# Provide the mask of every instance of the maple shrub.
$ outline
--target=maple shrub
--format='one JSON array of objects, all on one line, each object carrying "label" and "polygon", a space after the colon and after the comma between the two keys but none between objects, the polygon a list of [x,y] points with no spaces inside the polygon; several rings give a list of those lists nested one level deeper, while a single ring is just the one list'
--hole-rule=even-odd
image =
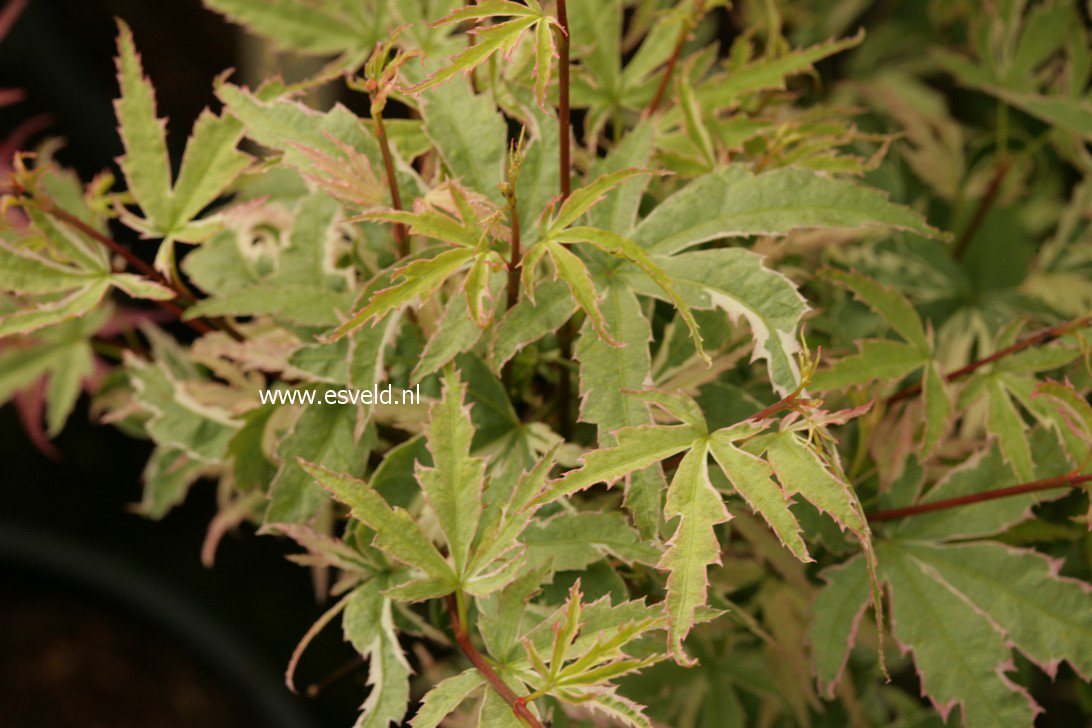
[{"label": "maple shrub", "polygon": [[[91,390],[94,415],[155,446],[144,473],[143,513],[162,518],[198,480],[217,480],[220,510],[209,530],[208,561],[223,531],[246,524],[299,543],[297,562],[315,571],[328,607],[289,660],[288,684],[310,638],[335,623],[367,662],[358,726],[773,725],[1031,725],[1044,702],[1068,726],[1092,709],[1092,601],[1087,483],[1092,479],[1091,334],[1092,60],[1085,7],[1072,2],[914,3],[863,16],[843,3],[622,0],[204,0],[209,7],[281,48],[329,61],[312,79],[247,87],[221,76],[173,171],[153,91],[128,26],[118,22],[120,172],[83,183],[55,162],[53,143],[17,157],[4,189],[6,221],[0,244],[0,401],[21,401],[35,436],[58,434],[83,389]],[[308,103],[311,89],[335,83],[370,113]],[[361,395],[392,386],[392,403]]]}]

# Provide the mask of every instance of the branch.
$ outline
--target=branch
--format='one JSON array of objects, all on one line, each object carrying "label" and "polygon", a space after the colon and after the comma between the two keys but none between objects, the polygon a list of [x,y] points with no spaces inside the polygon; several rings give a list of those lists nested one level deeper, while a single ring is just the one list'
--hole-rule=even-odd
[{"label": "branch", "polygon": [[[570,152],[571,136],[570,103],[570,38],[566,0],[557,0],[557,18],[561,28],[558,41],[559,71],[560,181],[561,194],[559,202],[563,202],[571,194],[571,156]],[[568,364],[572,359],[572,346],[574,331],[570,318],[558,332],[560,363],[558,400],[560,420],[560,433],[567,439],[571,434],[573,427],[572,400],[572,379]]]},{"label": "branch", "polygon": [[559,76],[560,172],[561,201],[563,202],[571,193],[571,157],[570,153],[571,135],[570,104],[570,36],[566,0],[557,0],[557,18],[561,29],[558,40]]},{"label": "branch", "polygon": [[521,260],[521,241],[517,199],[514,185],[510,185],[506,193],[511,236],[510,240],[511,248],[507,269],[507,308],[512,309],[517,303],[519,296],[519,268]]},{"label": "branch", "polygon": [[[950,382],[968,375],[980,368],[1015,353],[1031,347],[1048,343],[1076,329],[1092,325],[1092,316],[1086,316],[1080,319],[1062,323],[1035,333],[1010,346],[1000,350],[989,356],[975,361],[959,369],[945,375],[945,381]],[[921,392],[921,383],[907,387],[897,392],[885,401],[889,405],[916,395]]]},{"label": "branch", "polygon": [[957,260],[962,258],[975,234],[983,221],[987,212],[993,204],[1000,190],[1001,185],[1011,166],[1010,161],[1006,158],[1002,158],[998,163],[993,176],[970,221],[953,248],[952,255]]},{"label": "branch", "polygon": [[[390,192],[392,209],[403,210],[392,156],[381,113],[372,114],[374,122],[376,135],[381,151],[388,185]],[[394,225],[394,235],[398,250],[399,258],[406,258],[409,254],[409,238],[407,230],[404,224],[397,221]]]},{"label": "branch", "polygon": [[177,297],[174,301],[156,300],[156,304],[168,311],[193,330],[202,334],[211,333],[216,327],[225,330],[235,341],[243,341],[243,336],[226,324],[216,325],[207,319],[187,319],[183,317],[186,305],[192,304],[192,300],[180,291],[178,287],[127,248],[108,236],[103,234],[77,217],[39,198],[35,201],[44,212],[97,241],[122,258],[131,266],[150,279],[175,291]]},{"label": "branch", "polygon": [[671,55],[652,99],[642,113],[642,119],[648,118],[657,110],[663,99],[686,41],[691,31],[691,23],[684,21],[681,28]]},{"label": "branch", "polygon": [[466,626],[460,619],[457,601],[453,593],[445,598],[456,640],[464,654],[487,682],[508,704],[517,718],[523,723],[533,728],[543,728],[542,723],[530,712],[525,703],[497,674],[482,655],[477,650],[470,639]]},{"label": "branch", "polygon": [[1071,473],[1041,480],[948,499],[872,513],[867,515],[868,522],[880,522],[1002,498],[1033,492],[1068,487],[1075,487],[1092,480],[1092,474],[1081,475]]}]

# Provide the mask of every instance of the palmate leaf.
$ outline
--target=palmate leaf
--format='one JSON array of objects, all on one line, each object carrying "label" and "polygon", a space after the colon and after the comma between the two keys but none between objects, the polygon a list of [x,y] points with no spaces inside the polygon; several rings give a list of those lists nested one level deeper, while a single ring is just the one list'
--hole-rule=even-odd
[{"label": "palmate leaf", "polygon": [[572,315],[577,307],[564,281],[555,280],[539,283],[535,298],[521,297],[515,306],[507,310],[493,328],[489,337],[489,362],[492,370],[499,374],[504,364],[527,345],[560,328]]},{"label": "palmate leaf", "polygon": [[[797,493],[856,535],[864,551],[873,588],[872,597],[882,626],[882,613],[874,576],[875,566],[871,535],[860,504],[849,483],[796,433],[790,430],[761,436],[764,425],[726,427],[709,434],[699,406],[685,395],[648,390],[633,395],[662,408],[689,424],[628,427],[613,433],[616,445],[585,453],[580,467],[549,483],[531,503],[544,504],[603,482],[610,484],[678,453],[685,453],[669,487],[664,512],[665,520],[681,517],[658,567],[669,571],[667,597],[670,651],[679,664],[693,664],[682,649],[682,641],[694,623],[696,610],[705,605],[708,566],[720,560],[714,526],[730,518],[721,498],[709,480],[706,460],[710,450],[729,479],[757,513],[762,515],[785,546],[801,561],[811,561],[800,535],[800,526],[789,508],[791,495]],[[748,440],[743,450],[734,443],[738,440]],[[769,463],[759,456],[766,451]]]},{"label": "palmate leaf", "polygon": [[[84,316],[100,303],[113,286],[132,297],[159,300],[169,300],[175,297],[174,291],[157,283],[139,278],[131,274],[112,272],[107,262],[93,255],[81,256],[77,259],[60,261],[49,258],[17,243],[0,240],[0,291],[29,295],[20,296],[20,304],[13,310],[0,313],[0,337],[32,332]],[[62,234],[76,236],[58,221],[56,230]],[[70,239],[70,248],[84,247],[82,240]]]},{"label": "palmate leaf", "polygon": [[557,21],[546,13],[536,0],[531,0],[526,5],[506,0],[481,0],[456,10],[437,21],[434,25],[444,25],[503,17],[511,19],[477,27],[473,32],[475,40],[467,49],[449,59],[449,64],[409,90],[420,91],[440,85],[460,72],[468,74],[498,52],[508,58],[525,34],[530,34],[535,40],[535,91],[540,107],[544,104],[554,49],[552,33]]},{"label": "palmate leaf", "polygon": [[118,66],[121,94],[115,105],[126,153],[119,161],[129,186],[129,190],[145,217],[124,213],[121,219],[145,235],[196,242],[211,233],[209,226],[192,222],[202,210],[217,199],[250,163],[252,158],[236,149],[244,131],[238,121],[226,116],[217,117],[206,109],[198,119],[184,154],[178,176],[173,185],[165,137],[165,123],[157,118],[153,87],[146,78],[128,26],[119,19]]},{"label": "palmate leaf", "polygon": [[[893,636],[914,656],[924,691],[945,718],[953,706],[960,705],[965,726],[1031,725],[1038,708],[1022,688],[1005,676],[1012,668],[1011,648],[1015,647],[1052,676],[1060,662],[1067,661],[1082,675],[1089,675],[1092,619],[1084,607],[1092,586],[1058,576],[1061,565],[1038,554],[986,541],[965,541],[996,534],[1029,517],[1031,505],[1055,494],[1031,493],[924,514],[894,525],[876,542],[882,578],[891,588]],[[810,634],[822,689],[829,691],[838,678],[866,601],[864,564],[858,559],[827,573],[828,585],[819,593],[813,606],[816,619]],[[1019,478],[1005,463],[995,446],[951,471],[918,502],[925,503],[972,494],[1016,483]],[[1039,427],[1032,434],[1031,443],[1040,479],[1065,472],[1067,466],[1053,435]]]},{"label": "palmate leaf", "polygon": [[44,379],[46,437],[52,437],[60,433],[73,409],[86,379],[93,374],[94,362],[90,338],[109,319],[110,309],[104,308],[89,315],[36,333],[34,347],[4,347],[0,352],[0,403],[6,403],[20,392],[33,388],[36,382]]},{"label": "palmate leaf", "polygon": [[350,507],[352,516],[375,531],[374,545],[397,560],[422,572],[425,576],[415,583],[428,587],[414,594],[415,600],[440,597],[455,590],[456,578],[451,566],[429,540],[413,517],[402,508],[393,508],[365,482],[301,460],[299,466],[336,498]]},{"label": "palmate leaf", "polygon": [[732,484],[735,491],[740,494],[752,509],[763,517],[782,543],[802,562],[812,561],[801,537],[800,526],[789,508],[792,499],[772,479],[774,473],[769,463],[735,446],[729,433],[722,432],[713,434],[709,441],[710,452]]},{"label": "palmate leaf", "polygon": [[1027,88],[1015,88],[996,78],[984,68],[975,65],[963,57],[948,52],[938,51],[934,54],[943,67],[954,76],[960,85],[993,95],[1052,126],[1079,136],[1086,140],[1092,139],[1092,104],[1085,98],[1064,96],[1059,93],[1043,94]]},{"label": "palmate leaf", "polygon": [[150,416],[144,426],[151,439],[160,445],[179,449],[199,462],[215,463],[224,460],[230,440],[241,424],[231,418],[227,412],[200,404],[184,391],[185,382],[164,362],[147,362],[127,354],[125,362],[127,373],[135,392],[134,398],[136,407]]},{"label": "palmate leaf", "polygon": [[623,345],[611,336],[599,305],[598,297],[590,271],[582,259],[563,246],[578,243],[590,244],[608,255],[634,264],[659,288],[676,307],[689,329],[699,356],[709,361],[702,347],[702,338],[687,302],[677,293],[670,277],[642,248],[623,236],[607,230],[574,225],[611,191],[638,175],[648,174],[642,170],[628,168],[603,174],[571,194],[544,224],[540,241],[529,249],[522,263],[524,288],[532,295],[531,281],[539,261],[549,254],[557,276],[566,282],[577,305],[585,311],[599,336],[612,347]]},{"label": "palmate leaf", "polygon": [[856,273],[832,269],[824,270],[825,277],[849,289],[859,299],[874,310],[901,336],[910,344],[923,354],[928,354],[931,348],[920,318],[912,305],[903,293],[891,287],[882,285],[871,279]]},{"label": "palmate leaf", "polygon": [[357,58],[357,64],[363,63],[383,33],[388,12],[387,3],[379,2],[367,5],[341,0],[314,2],[305,0],[203,0],[206,6],[254,32],[269,37],[279,48],[317,55],[346,54]]},{"label": "palmate leaf", "polygon": [[881,555],[885,577],[892,590],[892,612],[896,639],[913,649],[915,662],[922,677],[922,686],[944,719],[956,703],[962,705],[963,724],[970,727],[1031,725],[1037,708],[1027,694],[1015,691],[1002,673],[1010,655],[1003,638],[986,620],[979,618],[973,607],[932,578],[899,549],[883,545]]}]

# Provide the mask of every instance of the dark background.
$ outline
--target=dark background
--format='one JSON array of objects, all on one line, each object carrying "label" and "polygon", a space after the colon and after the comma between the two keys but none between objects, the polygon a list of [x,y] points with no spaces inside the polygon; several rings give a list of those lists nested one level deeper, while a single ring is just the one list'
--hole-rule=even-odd
[{"label": "dark background", "polygon": [[[141,496],[141,472],[151,446],[91,422],[83,400],[55,444],[63,457],[52,461],[31,446],[11,405],[0,408],[0,728],[128,726],[132,728],[351,725],[365,694],[363,669],[333,626],[305,654],[296,680],[300,689],[352,666],[315,698],[293,697],[283,686],[283,672],[295,644],[325,607],[315,602],[308,571],[283,559],[294,547],[244,526],[223,539],[214,569],[203,568],[198,557],[207,525],[215,513],[214,484],[199,482],[184,505],[156,523],[130,511]],[[160,115],[168,117],[169,145],[177,163],[189,129],[203,107],[214,102],[211,81],[225,69],[236,66],[240,31],[193,0],[31,0],[0,47],[0,88],[22,88],[26,99],[0,110],[0,140],[29,120],[47,114],[45,129],[33,135],[30,146],[50,135],[67,140],[59,158],[86,179],[110,167],[121,150],[111,103],[118,91],[113,66],[117,15],[131,25],[148,74],[155,85]],[[140,242],[119,228],[117,237],[139,249]]]}]

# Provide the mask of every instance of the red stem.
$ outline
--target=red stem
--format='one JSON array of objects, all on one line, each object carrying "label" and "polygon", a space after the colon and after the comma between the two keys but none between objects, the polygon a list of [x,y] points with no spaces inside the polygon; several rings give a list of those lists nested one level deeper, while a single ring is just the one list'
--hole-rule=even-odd
[{"label": "red stem", "polygon": [[[1087,316],[1080,319],[1062,323],[1035,333],[1010,346],[1000,350],[989,356],[975,361],[959,369],[953,371],[945,375],[945,381],[950,382],[968,375],[980,368],[997,361],[1012,354],[1034,346],[1048,343],[1073,330],[1087,326],[1092,325],[1092,316]],[[900,390],[886,400],[887,405],[895,403],[920,393],[923,386],[919,383]]]},{"label": "red stem", "polygon": [[516,717],[531,728],[543,728],[542,723],[530,712],[523,698],[519,697],[497,674],[485,659],[478,651],[470,639],[465,625],[461,623],[456,599],[454,594],[450,594],[445,598],[456,640],[463,652],[472,664],[495,691],[508,703]]},{"label": "red stem", "polygon": [[994,202],[1000,190],[1001,185],[1011,165],[1006,157],[999,161],[992,178],[976,209],[975,213],[953,248],[953,257],[957,259],[962,258],[975,234],[983,221],[986,214]]},{"label": "red stem", "polygon": [[793,403],[802,389],[797,389],[780,400],[770,405],[749,417],[745,421],[759,422],[783,410],[791,408]]},{"label": "red stem", "polygon": [[[381,150],[388,186],[390,190],[392,208],[396,210],[403,210],[392,156],[381,113],[373,114],[377,140]],[[405,225],[397,221],[394,225],[394,235],[398,250],[399,257],[404,258],[409,255],[409,237]]]},{"label": "red stem", "polygon": [[1041,480],[997,489],[958,497],[873,513],[867,516],[868,522],[879,522],[976,503],[1038,491],[1068,487],[1073,487],[1092,480],[1092,474],[1082,475],[1071,473]]},{"label": "red stem", "polygon": [[648,118],[657,110],[663,99],[687,38],[690,31],[690,26],[688,22],[684,21],[672,53],[653,97],[642,114],[642,119]]},{"label": "red stem", "polygon": [[511,248],[507,274],[507,308],[511,309],[516,305],[519,295],[519,267],[521,259],[521,238],[517,199],[515,189],[513,185],[507,194],[511,235]]},{"label": "red stem", "polygon": [[570,104],[570,38],[566,0],[557,0],[557,18],[561,28],[558,44],[559,66],[559,98],[560,150],[560,174],[561,202],[571,194],[571,155],[570,151],[571,133]]},{"label": "red stem", "polygon": [[[557,16],[561,31],[558,43],[559,67],[560,183],[561,192],[560,200],[564,201],[571,194],[571,162],[570,75],[570,38],[566,0],[557,0]],[[561,360],[561,369],[559,373],[559,398],[560,432],[566,439],[571,435],[573,424],[572,405],[572,377],[567,363],[572,360],[572,343],[574,331],[570,320],[564,324],[558,333],[559,353]]]}]

